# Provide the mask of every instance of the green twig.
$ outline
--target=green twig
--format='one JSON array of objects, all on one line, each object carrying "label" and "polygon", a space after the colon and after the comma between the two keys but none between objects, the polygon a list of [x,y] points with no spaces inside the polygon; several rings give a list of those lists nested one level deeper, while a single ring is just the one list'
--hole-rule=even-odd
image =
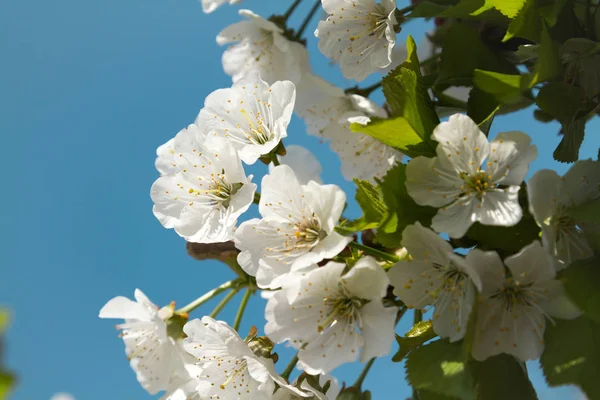
[{"label": "green twig", "polygon": [[279,160],[278,159],[277,154],[275,154],[273,153],[271,158],[271,162],[275,165],[273,166],[279,166],[280,164]]},{"label": "green twig", "polygon": [[299,359],[298,357],[298,353],[296,353],[292,359],[290,361],[283,372],[279,375],[285,379],[288,379],[296,365]]},{"label": "green twig", "polygon": [[368,97],[374,90],[376,90],[382,86],[382,82],[381,81],[379,82],[374,84],[370,86],[364,88],[360,88],[357,86],[353,88],[346,89],[345,92],[349,94],[356,94],[364,97]]},{"label": "green twig", "polygon": [[360,390],[365,379],[374,362],[376,358],[371,358],[367,363],[363,369],[361,373],[354,384],[353,387],[357,388]]},{"label": "green twig", "polygon": [[348,244],[349,247],[357,249],[362,251],[367,254],[374,256],[386,261],[393,262],[397,262],[401,259],[394,255],[375,249],[353,241]]},{"label": "green twig", "polygon": [[403,15],[413,10],[416,6],[416,4],[414,4],[397,10],[396,13],[397,14],[401,14]]},{"label": "green twig", "polygon": [[253,202],[258,205],[260,203],[261,195],[259,192],[255,192],[254,194],[254,198]]},{"label": "green twig", "polygon": [[321,0],[316,0],[315,4],[314,4],[306,17],[302,23],[295,36],[297,40],[301,39],[302,35],[303,35],[304,31],[320,6],[321,4]]},{"label": "green twig", "polygon": [[189,313],[203,304],[208,301],[215,297],[224,291],[235,286],[240,280],[235,279],[224,283],[216,288],[208,292],[192,302],[185,306],[175,311],[177,313]]},{"label": "green twig", "polygon": [[229,302],[239,291],[242,287],[237,287],[239,288],[232,289],[217,305],[210,315],[211,318],[216,318],[218,315],[222,310]]},{"label": "green twig", "polygon": [[249,287],[246,291],[238,309],[234,322],[233,328],[237,331],[238,331],[243,315],[249,300],[253,292],[254,291],[250,288]]},{"label": "green twig", "polygon": [[284,20],[288,21],[287,20],[291,15],[297,7],[301,2],[303,0],[295,0],[288,9],[283,16]]}]

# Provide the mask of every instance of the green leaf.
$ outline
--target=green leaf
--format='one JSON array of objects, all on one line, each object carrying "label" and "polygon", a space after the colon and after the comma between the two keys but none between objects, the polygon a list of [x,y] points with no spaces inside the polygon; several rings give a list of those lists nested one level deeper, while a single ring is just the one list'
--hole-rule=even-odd
[{"label": "green leaf", "polygon": [[600,6],[597,5],[595,11],[594,23],[595,33],[595,39],[599,41],[600,41]]},{"label": "green leaf", "polygon": [[558,82],[551,82],[541,88],[536,99],[536,103],[541,110],[551,115],[561,123],[563,130],[563,138],[554,153],[554,157],[557,161],[566,162],[573,162],[578,159],[579,151],[581,145],[585,134],[585,126],[587,118],[586,103],[586,99],[584,91],[582,88]]},{"label": "green leaf", "polygon": [[561,13],[568,0],[547,0],[544,2],[548,4],[538,4],[538,9],[545,21],[548,26],[552,27],[556,24]]},{"label": "green leaf", "polygon": [[514,37],[519,37],[528,39],[539,43],[542,22],[540,13],[536,7],[536,0],[527,0],[515,18],[510,23],[503,41],[506,41]]},{"label": "green leaf", "polygon": [[491,71],[487,71],[476,69],[474,72],[474,82],[477,87],[487,93],[491,94],[499,104],[508,104],[517,102],[521,99],[522,95],[521,85],[522,77],[521,75],[512,75],[499,73]]},{"label": "green leaf", "polygon": [[498,10],[503,14],[512,19],[516,17],[519,12],[524,6],[526,2],[525,0],[487,0],[486,3],[490,3]]},{"label": "green leaf", "polygon": [[409,352],[422,345],[426,342],[436,337],[438,335],[433,331],[432,320],[418,322],[402,337],[396,334],[396,340],[399,346],[399,349],[392,359],[393,362],[399,362],[403,360]]},{"label": "green leaf", "polygon": [[4,309],[0,309],[0,335],[1,335],[5,332],[9,325],[10,321],[10,315],[9,311]]},{"label": "green leaf", "polygon": [[444,89],[449,86],[455,85],[460,86],[471,86],[473,81],[474,71],[477,69],[507,73],[518,73],[517,69],[506,61],[497,57],[496,53],[490,50],[483,42],[478,31],[470,25],[462,23],[456,23],[451,26],[447,32],[442,46],[441,63],[441,68],[436,86]]},{"label": "green leaf", "polygon": [[416,6],[410,13],[408,16],[410,18],[431,18],[440,16],[444,11],[448,9],[448,6],[431,1],[420,1]]},{"label": "green leaf", "polygon": [[504,400],[508,399],[531,400],[535,400],[538,398],[534,388],[528,376],[524,364],[520,364],[514,357],[504,354],[489,358],[482,362],[474,363],[472,369],[475,375],[477,396],[477,400]]},{"label": "green leaf", "polygon": [[384,119],[372,118],[372,121],[366,126],[358,123],[354,123],[350,126],[352,131],[366,134],[389,146],[393,147],[410,157],[416,157],[421,155],[429,157],[435,156],[435,148],[430,141],[426,142],[420,137],[407,120],[403,116],[390,119]]},{"label": "green leaf", "polygon": [[418,392],[419,396],[419,400],[457,400],[457,398],[455,397],[451,397],[443,395],[438,393],[425,391],[426,390],[421,390]]},{"label": "green leaf", "polygon": [[508,254],[514,254],[533,241],[539,238],[540,229],[531,216],[526,214],[517,225],[511,227],[491,226],[485,226],[479,223],[475,223],[468,231],[466,237],[480,243],[479,248],[485,250],[501,250]]},{"label": "green leaf", "polygon": [[361,231],[367,229],[371,229],[378,228],[383,220],[387,217],[388,212],[381,193],[378,187],[367,181],[354,179],[357,189],[355,198],[363,212],[363,216],[355,221],[352,221],[343,226],[344,229],[348,229],[352,231]]},{"label": "green leaf", "polygon": [[500,105],[493,95],[487,93],[476,87],[474,87],[470,92],[467,107],[468,109],[467,114],[473,121],[477,123],[482,131],[487,135],[489,132],[490,127],[495,115],[500,108]]},{"label": "green leaf", "polygon": [[395,248],[399,246],[401,241],[403,229],[419,220],[425,226],[429,226],[433,217],[437,210],[431,207],[420,206],[415,203],[408,193],[405,185],[406,177],[406,164],[398,164],[386,174],[379,184],[388,213],[386,220],[381,225],[376,234],[376,239],[384,246],[390,248]]},{"label": "green leaf", "polygon": [[445,339],[436,341],[420,347],[410,352],[406,362],[407,378],[413,388],[465,400],[474,400],[474,380],[460,343],[451,343]]},{"label": "green leaf", "polygon": [[600,268],[598,268],[599,259],[591,259],[577,261],[571,264],[562,274],[561,278],[565,291],[571,300],[584,312],[586,316],[600,323]]},{"label": "green leaf", "polygon": [[10,392],[16,381],[14,375],[11,374],[7,372],[1,371],[0,372],[0,400],[3,400],[8,399],[9,392]]},{"label": "green leaf", "polygon": [[593,199],[575,207],[571,208],[569,211],[569,215],[575,222],[580,223],[600,223],[600,199]]},{"label": "green leaf", "polygon": [[391,108],[394,117],[403,117],[410,126],[414,132],[422,141],[435,147],[431,135],[435,127],[439,124],[439,120],[420,71],[420,64],[417,56],[416,45],[412,37],[408,35],[407,42],[407,51],[408,55],[406,61],[388,74],[382,81],[382,89],[387,101]]},{"label": "green leaf", "polygon": [[534,73],[523,81],[522,85],[531,88],[539,82],[543,82],[554,78],[562,74],[563,66],[558,47],[553,40],[545,23],[544,22],[541,37],[541,43],[539,47],[537,60]]},{"label": "green leaf", "polygon": [[541,357],[541,364],[548,383],[551,387],[572,384],[579,386],[590,399],[600,399],[600,386],[598,382],[598,371],[600,371],[600,324],[585,317],[581,317],[572,321],[555,320],[555,324],[548,324],[545,333],[545,350]]}]

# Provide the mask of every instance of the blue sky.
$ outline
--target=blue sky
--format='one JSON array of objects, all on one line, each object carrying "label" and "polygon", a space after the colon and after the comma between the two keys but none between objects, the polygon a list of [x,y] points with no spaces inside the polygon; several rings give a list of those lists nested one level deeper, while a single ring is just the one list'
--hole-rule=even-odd
[{"label": "blue sky", "polygon": [[[0,302],[14,311],[14,323],[8,335],[7,364],[19,373],[20,381],[14,399],[46,399],[58,391],[72,392],[79,400],[148,399],[128,365],[112,322],[96,318],[100,307],[114,295],[132,296],[136,286],[162,306],[175,299],[181,306],[233,276],[226,267],[217,263],[192,261],[185,253],[184,242],[174,232],[163,229],[152,215],[149,189],[157,174],[153,166],[156,147],[193,121],[207,94],[216,89],[230,86],[230,78],[221,71],[221,50],[213,40],[220,29],[239,19],[234,8],[224,7],[207,17],[196,0],[114,0],[92,1],[70,0],[4,0],[0,6],[0,113],[5,152],[0,162],[7,173],[0,205],[7,213],[2,217]],[[551,152],[559,141],[557,124],[536,124],[529,110],[496,121],[491,131],[522,130],[532,135],[541,152],[532,169],[556,168],[563,173],[567,167],[552,161]],[[324,163],[323,181],[338,184],[352,197],[354,186],[342,180],[337,159],[316,139],[305,135],[303,122],[294,118],[286,143],[301,144],[313,150]],[[400,383],[404,373],[401,365],[378,361],[365,383],[379,399],[410,396],[407,387]],[[314,70],[342,87],[350,86],[318,51],[313,38],[309,44]],[[263,15],[284,11],[291,0],[245,0],[245,6]],[[255,297],[241,327],[245,331],[252,323],[263,329],[263,301]],[[572,390],[540,390],[541,399],[577,398]],[[340,367],[338,377],[353,382],[362,366]],[[586,140],[582,157],[596,157],[599,141],[597,137]],[[290,21],[297,27],[312,1],[307,1]],[[239,298],[221,316],[232,322]],[[355,203],[348,208],[350,218],[359,215]],[[420,33],[428,26],[416,22],[412,30]],[[211,312],[213,302],[194,315]],[[256,176],[264,173],[267,168],[252,168]],[[599,130],[597,120],[588,127],[589,131]],[[533,371],[536,383],[540,382],[540,373]],[[407,329],[406,323],[397,330],[401,333]],[[314,30],[315,20],[306,32]]]}]

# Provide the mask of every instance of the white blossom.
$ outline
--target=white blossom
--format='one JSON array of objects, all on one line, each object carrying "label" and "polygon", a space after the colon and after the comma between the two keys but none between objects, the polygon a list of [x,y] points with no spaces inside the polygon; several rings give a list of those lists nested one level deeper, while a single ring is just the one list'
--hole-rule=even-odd
[{"label": "white blossom", "polygon": [[450,237],[462,237],[475,221],[487,225],[513,226],[522,218],[522,211],[518,199],[518,191],[531,163],[537,156],[537,147],[530,144],[531,140],[526,134],[519,132],[499,133],[491,143],[470,118],[460,114],[454,114],[449,120],[438,125],[434,131],[433,138],[438,141],[437,158],[417,157],[408,163],[406,172],[407,178],[406,184],[408,192],[418,204],[432,206],[439,209],[437,214],[433,219],[432,228],[439,232],[447,232]]},{"label": "white blossom", "polygon": [[389,65],[392,60],[392,51],[396,41],[395,27],[397,23],[395,14],[396,0],[382,0],[378,3],[374,0],[322,0],[322,6],[329,15],[325,20],[319,22],[318,28],[314,33],[319,39],[318,46],[322,53],[333,60],[339,62],[343,74],[346,78],[362,81],[370,74]]},{"label": "white blossom", "polygon": [[428,306],[434,306],[433,321],[434,331],[441,337],[448,338],[453,342],[459,340],[464,336],[477,293],[481,288],[481,282],[475,270],[461,257],[453,253],[452,246],[431,230],[423,227],[419,222],[404,229],[402,236],[402,245],[406,249],[413,259],[399,262],[387,273],[395,294],[410,308],[422,309]]},{"label": "white blossom", "polygon": [[208,243],[223,242],[233,238],[233,232],[237,219],[252,204],[256,185],[251,183],[252,176],[246,177],[236,150],[223,140],[216,138],[205,139],[196,125],[191,125],[177,134],[174,144],[174,164],[178,171],[175,175],[161,177],[152,185],[151,196],[155,205],[153,210],[155,215],[165,228],[174,228],[176,232],[190,242]]},{"label": "white blossom", "polygon": [[587,202],[600,199],[600,163],[592,160],[582,160],[576,162],[564,176],[560,177],[554,170],[538,170],[528,182],[529,207],[532,214],[542,229],[544,245],[556,259],[558,268],[561,269],[569,265],[572,261],[594,257],[594,251],[590,245],[588,234],[598,230],[600,226],[594,222],[576,223],[569,214],[570,210]]},{"label": "white blossom", "polygon": [[283,30],[274,23],[263,18],[249,10],[240,10],[239,14],[248,19],[229,26],[219,33],[217,40],[218,45],[233,43],[224,53],[222,59],[224,71],[231,76],[234,82],[238,80],[252,70],[256,70],[260,72],[262,79],[270,83],[280,80],[289,80],[297,84],[302,78],[304,74],[310,71],[307,51],[301,43],[286,39],[283,35]]},{"label": "white blossom", "polygon": [[155,162],[155,166],[158,171],[161,175],[172,175],[177,174],[178,170],[175,163],[174,156],[175,155],[174,148],[174,143],[175,139],[171,138],[169,141],[158,147],[156,151],[157,157]]},{"label": "white blossom", "polygon": [[365,126],[372,121],[370,117],[387,118],[387,112],[368,99],[358,95],[350,95],[356,110],[343,115],[338,124],[332,126],[328,133],[331,139],[330,146],[340,157],[342,174],[345,179],[350,180],[356,179],[369,180],[382,177],[403,158],[402,153],[366,134],[350,131],[350,125],[354,123]]},{"label": "white blossom", "polygon": [[233,5],[233,4],[237,4],[241,2],[241,0],[201,0],[202,7],[204,13],[211,13],[217,9],[217,8],[226,3]]},{"label": "white blossom", "polygon": [[[544,347],[544,334],[547,318],[554,317],[564,319],[572,319],[580,315],[580,311],[572,304],[565,294],[561,282],[555,279],[555,271],[550,257],[537,240],[516,254],[505,259],[504,264],[496,252],[485,252],[477,249],[473,250],[466,256],[466,260],[478,273],[482,282],[482,300],[478,306],[476,329],[472,352],[474,359],[481,360],[502,353],[510,354],[523,361],[536,359],[542,354]],[[505,265],[510,272],[507,276]]]},{"label": "white blossom", "polygon": [[[302,146],[294,145],[286,146],[286,152],[285,156],[278,156],[279,164],[288,165],[294,172],[300,184],[306,185],[309,181],[313,181],[322,185],[322,181],[320,177],[322,171],[322,167],[319,161],[312,152]],[[269,165],[269,170],[271,173],[275,166],[272,162]]]},{"label": "white blossom", "polygon": [[[336,400],[341,390],[338,382],[336,378],[328,374],[324,374],[317,376],[313,376],[305,374],[300,376],[301,381],[299,385],[298,379],[293,385],[294,387],[298,387],[305,393],[307,398],[322,400]],[[305,397],[300,396],[295,392],[282,388],[275,393],[273,400],[298,400]],[[327,390],[323,389],[327,386]]]},{"label": "white blossom", "polygon": [[300,391],[290,386],[277,374],[272,360],[255,354],[233,329],[224,322],[215,320],[209,317],[203,317],[201,321],[197,319],[188,322],[184,327],[184,331],[187,337],[184,341],[184,349],[196,358],[196,369],[190,369],[190,380],[171,396],[168,400],[209,399],[234,400],[243,399],[271,400],[277,384],[302,395]]},{"label": "white blossom", "polygon": [[397,309],[393,307],[385,308],[381,300],[386,294],[389,281],[387,275],[380,265],[371,257],[365,257],[357,262],[351,270],[344,275],[345,264],[332,262],[302,274],[290,275],[282,281],[281,289],[268,301],[265,313],[267,321],[265,331],[270,338],[279,343],[289,341],[292,346],[299,348],[299,367],[311,374],[327,373],[343,363],[356,361],[360,350],[360,361],[364,362],[372,358],[388,354],[394,339],[394,319]]},{"label": "white blossom", "polygon": [[321,185],[311,180],[305,185],[301,185],[291,168],[285,165],[281,165],[272,169],[271,173],[265,176],[262,181],[262,190],[259,208],[262,219],[253,219],[242,223],[235,233],[235,246],[242,251],[238,257],[239,264],[249,274],[255,277],[260,288],[277,288],[281,277],[289,272],[302,270],[325,259],[333,257],[341,252],[351,239],[343,236],[334,231],[345,205],[346,195],[337,185]]},{"label": "white blossom", "polygon": [[200,112],[195,122],[210,136],[225,138],[237,150],[240,157],[246,164],[252,164],[262,155],[267,154],[277,146],[282,138],[287,137],[287,128],[290,122],[293,112],[295,100],[295,85],[289,81],[277,81],[271,86],[262,80],[258,72],[254,71],[239,80],[230,89],[220,89],[212,93],[206,98],[204,107]]},{"label": "white blossom", "polygon": [[341,89],[320,78],[313,75],[307,75],[298,87],[298,104],[296,112],[304,119],[308,132],[330,142],[331,149],[338,154],[342,163],[342,173],[345,179],[350,180],[355,178],[369,180],[375,177],[381,177],[398,162],[402,159],[402,154],[394,149],[365,134],[350,131],[350,124],[355,123],[366,125],[371,121],[371,117],[387,118],[386,111],[367,98],[352,94],[347,94]]},{"label": "white blossom", "polygon": [[127,298],[119,296],[112,299],[100,310],[99,318],[107,318],[124,319],[124,323],[117,325],[125,344],[127,356],[140,384],[151,394],[167,389],[170,381],[183,370],[185,357],[179,343],[167,335],[167,326],[165,322],[173,313],[172,307],[165,307],[161,309],[150,301],[140,290],[136,289],[134,294],[135,302]]}]

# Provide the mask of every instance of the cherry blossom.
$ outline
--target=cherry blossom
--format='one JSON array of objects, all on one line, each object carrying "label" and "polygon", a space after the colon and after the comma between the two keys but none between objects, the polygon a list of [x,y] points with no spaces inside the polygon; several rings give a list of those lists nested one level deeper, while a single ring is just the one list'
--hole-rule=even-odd
[{"label": "cherry blossom", "polygon": [[395,28],[397,24],[396,15],[396,0],[382,0],[378,3],[374,0],[322,0],[322,6],[329,15],[326,19],[320,22],[315,34],[319,39],[318,47],[323,54],[339,63],[345,78],[362,81],[370,74],[388,66],[392,60],[392,53],[396,40]]},{"label": "cherry blossom", "polygon": [[263,79],[269,83],[273,83],[279,80],[289,80],[297,84],[301,81],[304,74],[310,72],[307,49],[300,43],[288,40],[283,34],[283,30],[274,23],[263,18],[249,10],[240,10],[239,14],[248,19],[229,26],[219,33],[216,40],[219,45],[234,43],[224,52],[222,60],[224,69],[227,74],[232,76],[234,82],[244,77],[249,71],[257,70]]},{"label": "cherry blossom", "polygon": [[408,226],[403,232],[402,246],[406,248],[412,259],[398,262],[388,273],[395,294],[410,308],[423,309],[427,306],[434,306],[433,325],[434,331],[441,337],[447,337],[453,342],[459,340],[464,336],[477,293],[481,288],[481,282],[477,273],[463,258],[454,253],[451,245],[431,230],[423,227],[418,223]]},{"label": "cherry blossom", "polygon": [[[279,164],[288,165],[294,172],[300,184],[306,185],[309,181],[313,181],[322,185],[321,175],[322,167],[319,161],[312,152],[302,146],[294,145],[286,146],[286,152],[285,156],[278,156]],[[272,172],[275,165],[272,163],[269,164],[269,171]]]},{"label": "cherry blossom", "polygon": [[127,356],[140,384],[151,394],[167,389],[170,382],[175,376],[183,370],[185,357],[179,343],[167,334],[167,326],[165,321],[172,316],[173,310],[170,306],[160,309],[146,297],[142,291],[136,289],[134,294],[135,302],[127,298],[119,296],[112,299],[100,310],[99,318],[107,318],[124,319],[124,323],[117,325],[125,344]]},{"label": "cherry blossom", "polygon": [[562,178],[554,170],[538,170],[528,182],[528,190],[530,211],[542,229],[544,245],[557,261],[557,268],[561,269],[568,266],[572,261],[594,257],[594,251],[590,244],[589,235],[597,232],[600,227],[595,222],[576,223],[569,214],[574,207],[581,206],[587,202],[600,199],[600,163],[592,160],[582,160],[575,163]]},{"label": "cherry blossom", "polygon": [[439,142],[436,150],[437,158],[417,157],[408,162],[406,186],[409,194],[418,204],[432,206],[438,208],[438,213],[433,219],[432,228],[439,232],[447,232],[450,237],[458,238],[463,236],[474,222],[479,222],[485,225],[512,226],[519,222],[522,216],[522,211],[518,199],[518,191],[531,163],[537,156],[537,149],[528,136],[520,132],[499,133],[491,143],[468,116],[455,113],[449,120],[438,125],[433,134],[433,138]]},{"label": "cherry blossom", "polygon": [[267,321],[265,331],[270,338],[278,343],[289,341],[292,346],[299,348],[299,367],[311,374],[327,373],[342,364],[355,361],[360,353],[360,361],[364,362],[372,358],[389,354],[394,337],[394,317],[397,311],[395,307],[384,307],[382,301],[386,293],[389,281],[385,272],[372,257],[365,257],[358,261],[350,271],[344,274],[345,264],[332,262],[302,274],[288,275],[281,283],[281,289],[268,301],[265,313]]},{"label": "cherry blossom", "polygon": [[249,274],[256,277],[258,285],[263,288],[278,288],[281,277],[289,272],[302,270],[327,258],[331,258],[340,253],[351,239],[340,235],[334,229],[344,208],[346,197],[343,191],[336,185],[321,185],[311,180],[305,185],[301,185],[292,169],[284,164],[272,169],[271,173],[265,176],[262,181],[262,191],[259,208],[262,219],[252,219],[241,224],[235,233],[235,245],[241,252],[238,257],[239,265]]},{"label": "cherry blossom", "polygon": [[251,183],[252,176],[246,176],[237,153],[233,147],[223,140],[216,138],[205,139],[196,125],[192,125],[181,131],[174,139],[174,164],[178,171],[175,175],[161,177],[152,185],[151,196],[154,203],[154,214],[165,228],[174,228],[176,232],[190,242],[208,243],[223,242],[233,238],[233,231],[238,217],[252,205],[256,185]]},{"label": "cherry blossom", "polygon": [[287,128],[292,116],[295,102],[295,85],[289,81],[277,81],[271,86],[261,79],[259,73],[255,71],[234,83],[233,87],[229,89],[220,89],[212,93],[206,98],[204,107],[200,112],[195,122],[210,136],[225,138],[237,150],[240,157],[246,164],[252,164],[262,155],[267,154],[277,146],[282,138],[287,137]]},{"label": "cherry blossom", "polygon": [[[516,254],[502,261],[496,252],[486,252],[476,249],[471,251],[466,257],[467,263],[478,272],[482,282],[482,300],[478,308],[475,338],[472,351],[473,357],[478,360],[483,360],[496,354],[505,353],[513,355],[523,361],[536,359],[542,354],[544,347],[544,333],[547,318],[554,317],[564,319],[572,319],[582,314],[565,295],[561,282],[555,279],[555,271],[550,256],[544,250],[539,242],[535,241]],[[510,273],[506,273],[505,265]]]}]

